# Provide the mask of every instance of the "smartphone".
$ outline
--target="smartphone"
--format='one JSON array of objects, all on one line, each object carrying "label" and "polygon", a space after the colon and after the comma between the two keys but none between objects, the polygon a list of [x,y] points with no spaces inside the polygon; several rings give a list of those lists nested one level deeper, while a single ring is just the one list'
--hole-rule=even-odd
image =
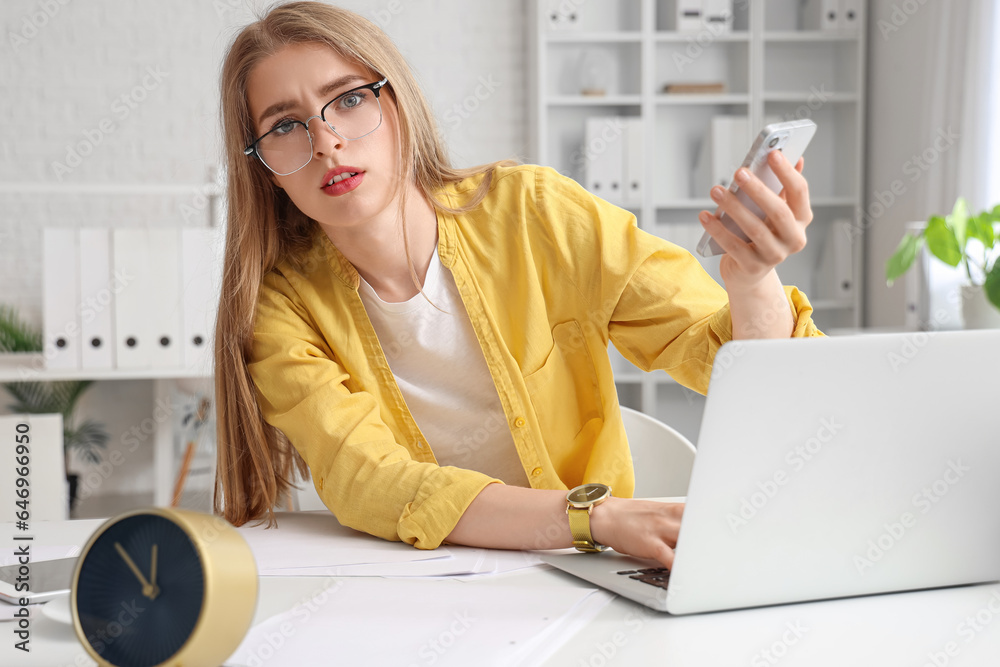
[{"label": "smartphone", "polygon": [[73,572],[77,561],[76,557],[60,559],[33,561],[26,567],[30,568],[27,582],[18,580],[22,565],[16,564],[0,566],[0,600],[19,605],[20,598],[25,598],[32,604],[47,601],[70,592]]},{"label": "smartphone", "polygon": [[[772,150],[781,150],[789,162],[795,166],[816,132],[817,126],[812,120],[805,119],[766,125],[756,138],[741,166],[755,175],[774,192],[779,194],[784,187],[767,163],[767,157]],[[701,255],[707,257],[721,254],[725,252],[706,231],[697,245],[697,252]],[[750,212],[762,219],[766,217],[758,205],[733,182],[729,189]],[[750,241],[737,224],[726,212],[721,215],[721,222],[731,231],[745,241]]]}]

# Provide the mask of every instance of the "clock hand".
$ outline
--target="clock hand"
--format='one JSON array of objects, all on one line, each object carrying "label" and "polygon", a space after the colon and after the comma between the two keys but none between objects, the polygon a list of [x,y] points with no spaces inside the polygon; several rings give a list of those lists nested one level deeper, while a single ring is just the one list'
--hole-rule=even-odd
[{"label": "clock hand", "polygon": [[145,589],[149,588],[149,584],[139,569],[132,560],[121,545],[117,542],[115,542],[115,548],[121,556]]},{"label": "clock hand", "polygon": [[121,545],[115,541],[115,548],[140,582],[142,586],[142,594],[151,599],[155,597],[154,587],[149,584],[149,583]]},{"label": "clock hand", "polygon": [[152,589],[150,599],[154,599],[158,594],[159,590],[156,584],[157,561],[158,547],[155,543],[152,547],[150,585]]}]

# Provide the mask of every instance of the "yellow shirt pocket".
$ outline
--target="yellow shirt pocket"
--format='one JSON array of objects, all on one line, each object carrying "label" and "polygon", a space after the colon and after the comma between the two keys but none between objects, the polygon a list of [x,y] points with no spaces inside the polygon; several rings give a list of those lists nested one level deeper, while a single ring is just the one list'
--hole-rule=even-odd
[{"label": "yellow shirt pocket", "polygon": [[594,361],[579,321],[573,320],[557,324],[552,330],[553,346],[541,367],[524,378],[547,447],[557,467],[568,463],[567,458],[571,458],[584,466],[595,435],[603,425],[604,413]]}]

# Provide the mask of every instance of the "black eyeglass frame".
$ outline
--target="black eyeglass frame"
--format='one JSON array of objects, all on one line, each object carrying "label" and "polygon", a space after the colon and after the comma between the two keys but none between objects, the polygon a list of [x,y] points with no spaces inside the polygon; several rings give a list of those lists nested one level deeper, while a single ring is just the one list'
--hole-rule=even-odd
[{"label": "black eyeglass frame", "polygon": [[[353,141],[367,136],[376,131],[381,125],[383,117],[380,102],[380,90],[389,83],[386,76],[379,81],[356,87],[338,95],[325,104],[318,115],[311,116],[304,121],[293,120],[276,126],[256,139],[244,149],[244,154],[248,156],[254,155],[267,169],[280,176],[286,176],[296,172],[307,166],[312,159],[313,145],[313,135],[309,128],[309,122],[315,118],[319,118],[339,137],[346,141]],[[353,139],[345,137],[338,132],[336,128],[325,119],[325,112],[331,104],[344,97],[362,90],[371,90],[379,104],[380,116],[379,124],[369,132]],[[305,127],[310,143],[310,159],[300,167],[292,171],[283,174],[278,172],[268,165],[258,151],[258,144],[270,134],[282,128],[289,123],[300,123]]]}]

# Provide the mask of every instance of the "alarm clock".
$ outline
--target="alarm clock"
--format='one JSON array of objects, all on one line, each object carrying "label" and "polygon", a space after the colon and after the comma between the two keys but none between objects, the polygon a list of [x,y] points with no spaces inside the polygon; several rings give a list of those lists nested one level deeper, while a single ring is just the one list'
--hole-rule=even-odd
[{"label": "alarm clock", "polygon": [[70,606],[75,633],[90,657],[102,667],[206,666],[217,667],[236,650],[249,628],[257,604],[258,572],[251,550],[237,530],[219,516],[174,508],[152,507],[130,511],[109,519],[91,536],[78,558],[71,584]]}]

